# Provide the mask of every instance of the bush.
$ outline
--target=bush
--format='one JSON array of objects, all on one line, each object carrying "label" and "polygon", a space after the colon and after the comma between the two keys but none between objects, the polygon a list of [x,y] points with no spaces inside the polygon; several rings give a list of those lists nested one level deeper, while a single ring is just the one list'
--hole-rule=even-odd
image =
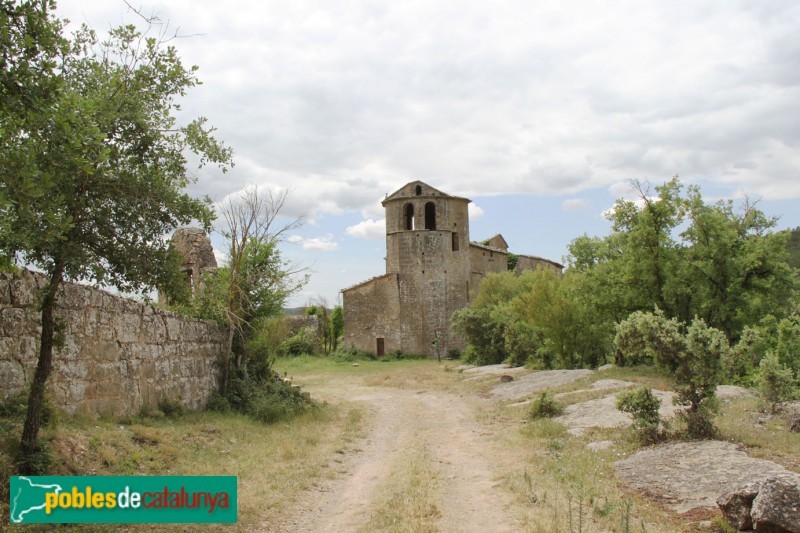
[{"label": "bush", "polygon": [[633,418],[633,426],[636,431],[638,440],[644,445],[648,445],[656,443],[664,436],[661,430],[661,421],[659,411],[661,402],[647,386],[634,390],[621,393],[617,395],[616,409],[631,414]]},{"label": "bush", "polygon": [[315,405],[308,394],[286,382],[281,381],[267,382],[254,394],[250,401],[249,414],[257,420],[268,424],[288,420],[310,410]]},{"label": "bush", "polygon": [[312,409],[317,405],[307,393],[292,385],[277,378],[274,374],[267,378],[249,376],[245,371],[232,377],[227,393],[224,397],[216,398],[209,402],[208,408],[223,412],[233,410],[248,415],[261,422],[270,423],[287,420]]},{"label": "bush", "polygon": [[26,391],[23,390],[12,393],[0,402],[0,418],[20,421],[25,419],[27,408],[27,401],[28,395]]},{"label": "bush", "polygon": [[185,407],[181,399],[171,399],[165,397],[158,401],[158,409],[166,416],[170,418],[176,418],[182,416],[185,412]]},{"label": "bush", "polygon": [[310,326],[306,326],[299,329],[297,333],[291,336],[281,343],[278,348],[278,354],[285,356],[295,356],[307,354],[313,354],[319,352],[319,340],[316,334],[315,328]]},{"label": "bush", "polygon": [[390,361],[409,360],[424,360],[429,358],[428,354],[410,353],[404,352],[400,350],[394,350],[386,354],[383,358],[379,359],[384,362]]},{"label": "bush", "polygon": [[24,454],[20,449],[16,457],[16,462],[18,473],[22,475],[48,475],[53,462],[52,451],[48,443],[41,439],[37,441],[34,451],[28,454]]},{"label": "bush", "polygon": [[563,413],[564,408],[563,404],[555,400],[551,392],[547,391],[542,393],[538,399],[533,402],[529,415],[530,419],[553,418]]},{"label": "bush", "polygon": [[284,315],[274,317],[259,318],[254,322],[251,335],[249,337],[247,347],[248,361],[267,361],[271,362],[278,353],[278,349],[291,334],[289,322]]},{"label": "bush", "polygon": [[773,414],[777,411],[779,404],[793,399],[796,393],[796,386],[794,376],[792,370],[780,362],[777,355],[773,352],[769,352],[761,361],[759,365],[758,388],[759,394],[762,400],[769,406],[770,410]]},{"label": "bush", "polygon": [[339,362],[353,362],[374,360],[375,358],[372,353],[360,350],[353,347],[347,348],[341,347],[330,353],[329,357]]},{"label": "bush", "polygon": [[719,329],[708,327],[702,319],[694,319],[688,327],[685,335],[681,333],[681,323],[674,319],[667,319],[658,308],[655,313],[635,312],[618,325],[615,343],[623,364],[646,363],[651,360],[659,367],[672,373],[677,394],[675,403],[686,407],[683,417],[687,423],[688,437],[693,438],[708,438],[714,435],[713,417],[717,408],[715,392],[722,373],[722,360],[729,358],[729,345],[725,336]]},{"label": "bush", "polygon": [[[10,394],[0,402],[0,418],[15,422],[23,422],[27,414],[27,404],[29,392],[23,389]],[[42,409],[41,416],[42,426],[53,427],[57,427],[60,414],[60,410],[53,405],[50,395],[46,393]]]},{"label": "bush", "polygon": [[206,409],[212,411],[222,413],[227,413],[232,412],[233,408],[230,402],[227,397],[215,391],[209,398],[206,404]]},{"label": "bush", "polygon": [[453,360],[457,360],[461,359],[462,355],[463,355],[462,350],[456,347],[452,348],[450,348],[448,352],[448,358]]}]

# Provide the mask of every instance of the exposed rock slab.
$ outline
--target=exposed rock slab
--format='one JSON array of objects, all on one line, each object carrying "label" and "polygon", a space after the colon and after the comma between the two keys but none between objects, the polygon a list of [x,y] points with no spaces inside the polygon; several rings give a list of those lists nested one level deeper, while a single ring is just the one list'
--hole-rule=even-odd
[{"label": "exposed rock slab", "polygon": [[716,390],[716,396],[722,400],[752,397],[753,393],[749,390],[740,386],[728,385],[719,385]]},{"label": "exposed rock slab", "polygon": [[[512,400],[526,397],[526,396],[563,385],[593,374],[594,370],[582,369],[576,369],[572,370],[551,370],[535,372],[516,377],[514,382],[506,383],[502,383],[494,387],[491,392],[495,398],[503,400]],[[507,373],[511,369],[505,368],[499,373]]]},{"label": "exposed rock slab", "polygon": [[596,452],[604,450],[609,448],[613,446],[614,442],[610,440],[605,440],[601,441],[591,442],[587,444],[587,449]]},{"label": "exposed rock slab", "polygon": [[466,376],[465,381],[480,379],[485,376],[504,375],[514,375],[528,371],[525,367],[511,367],[506,364],[498,364],[494,365],[487,365],[468,368],[461,371]]},{"label": "exposed rock slab", "polygon": [[715,508],[717,497],[742,485],[773,477],[800,484],[800,476],[775,463],[766,460],[751,458],[734,444],[720,441],[701,441],[671,444],[643,450],[614,464],[615,473],[624,483],[658,500],[679,513],[684,513],[697,508]]},{"label": "exposed rock slab", "polygon": [[[632,422],[632,416],[616,409],[616,393],[602,398],[574,404],[567,406],[563,415],[555,418],[556,421],[565,425],[571,434],[578,435],[590,428],[620,428],[629,426]],[[654,395],[661,400],[661,406],[659,412],[662,418],[670,418],[681,408],[672,404],[674,393],[667,391],[653,390]]]},{"label": "exposed rock slab", "polygon": [[615,379],[603,379],[596,381],[591,385],[593,389],[601,390],[623,388],[636,385],[637,384],[633,382]]}]

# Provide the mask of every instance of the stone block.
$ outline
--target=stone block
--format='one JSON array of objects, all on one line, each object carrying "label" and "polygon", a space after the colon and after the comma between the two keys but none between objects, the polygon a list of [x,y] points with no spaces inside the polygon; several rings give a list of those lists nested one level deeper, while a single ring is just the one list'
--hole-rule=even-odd
[{"label": "stone block", "polygon": [[125,343],[131,343],[136,342],[139,340],[141,320],[140,316],[135,314],[124,314],[116,319],[114,326],[118,341]]},{"label": "stone block", "polygon": [[26,314],[24,310],[19,308],[5,308],[0,311],[0,334],[10,337],[15,337],[23,335],[24,327],[26,318]]},{"label": "stone block", "polygon": [[43,285],[44,281],[41,276],[28,271],[23,271],[13,275],[10,284],[10,297],[12,304],[17,307],[34,307],[38,304],[40,293],[40,289]]},{"label": "stone block", "polygon": [[751,513],[754,528],[756,532],[778,533],[789,532],[800,532],[800,487],[795,483],[775,478],[765,480],[753,502]]}]

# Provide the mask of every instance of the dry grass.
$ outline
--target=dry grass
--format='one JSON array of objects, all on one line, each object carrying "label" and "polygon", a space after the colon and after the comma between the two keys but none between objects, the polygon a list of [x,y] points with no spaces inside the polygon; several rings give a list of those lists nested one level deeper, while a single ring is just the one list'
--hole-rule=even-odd
[{"label": "dry grass", "polygon": [[435,471],[427,454],[417,450],[407,454],[396,464],[381,492],[376,509],[373,513],[368,524],[359,530],[362,533],[378,531],[392,533],[433,533],[438,531],[437,522],[442,515],[434,502],[434,496],[438,483]]},{"label": "dry grass", "polygon": [[[362,428],[363,407],[349,404],[329,406],[286,423],[267,426],[241,415],[210,413],[191,413],[177,419],[141,420],[132,425],[123,425],[111,420],[89,421],[65,417],[59,428],[46,430],[43,436],[50,441],[56,460],[52,475],[238,475],[238,529],[260,530],[281,516],[281,510],[318,479],[333,476],[337,451],[348,449],[359,436]],[[13,447],[10,434],[0,455],[3,476],[12,475],[9,452]],[[177,526],[146,526],[147,530],[206,530],[210,526],[188,525]],[[95,531],[96,527],[78,526],[78,531]],[[7,516],[0,517],[7,524]]]},{"label": "dry grass", "polygon": [[462,381],[460,374],[451,370],[459,362],[427,360],[401,360],[341,362],[328,358],[302,356],[295,358],[282,358],[276,362],[275,367],[281,374],[290,377],[298,383],[313,389],[316,395],[326,396],[329,391],[334,392],[340,390],[337,379],[366,386],[387,387],[415,390],[445,390],[453,392],[471,391],[476,389],[476,384]]},{"label": "dry grass", "polygon": [[758,399],[754,398],[742,398],[723,405],[720,415],[714,420],[723,439],[742,444],[748,448],[748,454],[752,456],[771,460],[793,471],[800,473],[800,433],[793,433],[788,430],[789,420],[788,413],[780,413],[772,415],[762,409]]},{"label": "dry grass", "polygon": [[688,531],[686,522],[664,511],[643,497],[629,493],[618,484],[613,474],[613,463],[628,446],[622,430],[604,430],[602,434],[593,436],[619,440],[620,444],[602,452],[593,452],[586,449],[587,437],[571,437],[563,425],[551,420],[545,419],[527,423],[522,430],[508,431],[504,437],[505,448],[514,458],[507,468],[504,484],[514,495],[523,512],[521,519],[527,532],[587,532],[602,531],[639,532],[665,532]]}]

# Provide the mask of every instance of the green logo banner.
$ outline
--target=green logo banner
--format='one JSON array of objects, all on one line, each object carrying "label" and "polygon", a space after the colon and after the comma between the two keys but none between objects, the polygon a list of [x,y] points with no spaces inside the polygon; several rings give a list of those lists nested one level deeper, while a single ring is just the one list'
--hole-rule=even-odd
[{"label": "green logo banner", "polygon": [[12,476],[10,480],[10,523],[237,523],[237,476]]}]

